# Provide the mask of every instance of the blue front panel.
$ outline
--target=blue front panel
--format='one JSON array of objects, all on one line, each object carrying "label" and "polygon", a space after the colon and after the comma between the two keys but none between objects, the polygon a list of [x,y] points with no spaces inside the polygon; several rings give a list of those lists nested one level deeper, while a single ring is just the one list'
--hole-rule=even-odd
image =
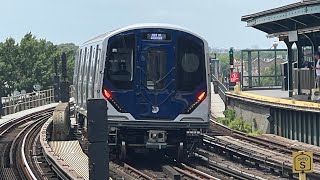
[{"label": "blue front panel", "polygon": [[[108,49],[104,82],[103,87],[109,91],[112,97],[109,101],[121,112],[128,112],[133,115],[136,119],[151,119],[173,120],[180,114],[186,113],[187,109],[196,102],[200,93],[206,91],[205,68],[203,44],[201,40],[189,34],[178,31],[163,29],[141,29],[122,33],[111,38],[108,43]],[[185,44],[191,41],[200,46],[189,47],[181,44]],[[193,50],[198,52],[193,53],[197,55],[192,54]],[[187,38],[187,41],[182,41]]]}]

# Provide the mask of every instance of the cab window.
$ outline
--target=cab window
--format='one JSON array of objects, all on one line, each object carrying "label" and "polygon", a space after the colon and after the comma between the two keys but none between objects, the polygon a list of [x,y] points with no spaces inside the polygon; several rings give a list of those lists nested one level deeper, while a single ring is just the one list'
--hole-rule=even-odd
[{"label": "cab window", "polygon": [[185,36],[180,36],[177,41],[178,51],[177,56],[178,54],[177,61],[177,89],[180,91],[192,91],[202,84],[206,82],[205,65],[205,59],[204,48],[203,43],[199,40],[191,37]]},{"label": "cab window", "polygon": [[134,62],[135,52],[135,35],[131,33],[127,34],[120,34],[114,37],[110,38],[108,48],[105,65],[105,76],[104,78],[111,82],[115,88],[120,89],[129,89],[133,87]]}]

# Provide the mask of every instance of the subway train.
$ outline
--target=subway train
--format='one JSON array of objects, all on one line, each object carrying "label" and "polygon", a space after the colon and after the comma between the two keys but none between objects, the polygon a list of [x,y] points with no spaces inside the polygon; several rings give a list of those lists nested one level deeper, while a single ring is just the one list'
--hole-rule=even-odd
[{"label": "subway train", "polygon": [[201,134],[209,127],[209,118],[211,94],[210,87],[210,76],[208,52],[208,43],[198,35],[188,30],[174,25],[162,24],[137,24],[118,29],[101,35],[87,41],[79,47],[76,57],[73,84],[74,84],[76,121],[85,133],[87,126],[87,99],[94,98],[107,100],[108,114],[109,146],[112,151],[118,154],[120,158],[125,159],[128,151],[161,151],[176,155],[177,160],[184,157],[193,151],[202,142]]}]

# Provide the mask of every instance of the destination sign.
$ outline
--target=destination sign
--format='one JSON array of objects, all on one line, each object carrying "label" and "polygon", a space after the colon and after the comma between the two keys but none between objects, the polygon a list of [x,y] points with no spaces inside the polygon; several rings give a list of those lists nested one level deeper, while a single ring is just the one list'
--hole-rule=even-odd
[{"label": "destination sign", "polygon": [[147,33],[144,35],[144,39],[149,40],[170,40],[170,37],[165,33]]}]

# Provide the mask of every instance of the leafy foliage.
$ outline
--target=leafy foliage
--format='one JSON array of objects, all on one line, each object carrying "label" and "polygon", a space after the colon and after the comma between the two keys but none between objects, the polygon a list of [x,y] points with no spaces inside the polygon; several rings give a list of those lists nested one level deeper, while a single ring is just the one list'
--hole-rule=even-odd
[{"label": "leafy foliage", "polygon": [[[263,77],[259,78],[262,80],[260,80],[261,82],[261,86],[266,86],[281,85],[281,65],[279,65],[281,64],[277,65],[277,71],[276,75],[277,80],[277,84],[275,84],[275,77]],[[272,66],[261,74],[261,76],[275,76],[275,67],[274,65]]]},{"label": "leafy foliage", "polygon": [[218,117],[217,119],[217,123],[218,122],[226,126],[230,125],[228,124],[233,120],[231,120],[228,118],[222,117]]},{"label": "leafy foliage", "polygon": [[232,122],[235,118],[236,114],[235,110],[231,109],[227,109],[222,113],[224,114],[226,118],[230,119]]},{"label": "leafy foliage", "polygon": [[230,122],[228,126],[232,129],[233,129],[247,133],[251,133],[252,131],[252,126],[247,122],[243,120],[241,119],[243,118],[236,118],[236,119]]},{"label": "leafy foliage", "polygon": [[253,128],[251,124],[245,121],[240,117],[236,117],[236,115],[235,110],[231,109],[227,109],[222,113],[226,116],[225,117],[221,117],[217,118],[217,122],[218,122],[224,125],[229,127],[229,128],[247,133],[256,134],[261,133],[261,131],[252,131]]},{"label": "leafy foliage", "polygon": [[59,60],[59,68],[61,65],[60,58],[63,51],[67,54],[67,60],[69,75],[68,81],[72,82],[73,69],[74,59],[77,47],[73,44],[54,45],[53,43],[44,39],[38,39],[31,33],[27,33],[18,44],[13,38],[7,38],[5,42],[0,42],[0,90],[0,94],[5,96],[7,95],[11,95],[14,90],[20,91],[24,89],[28,92],[32,92],[35,84],[41,85],[42,89],[46,89],[53,85],[53,61],[55,58]]}]

